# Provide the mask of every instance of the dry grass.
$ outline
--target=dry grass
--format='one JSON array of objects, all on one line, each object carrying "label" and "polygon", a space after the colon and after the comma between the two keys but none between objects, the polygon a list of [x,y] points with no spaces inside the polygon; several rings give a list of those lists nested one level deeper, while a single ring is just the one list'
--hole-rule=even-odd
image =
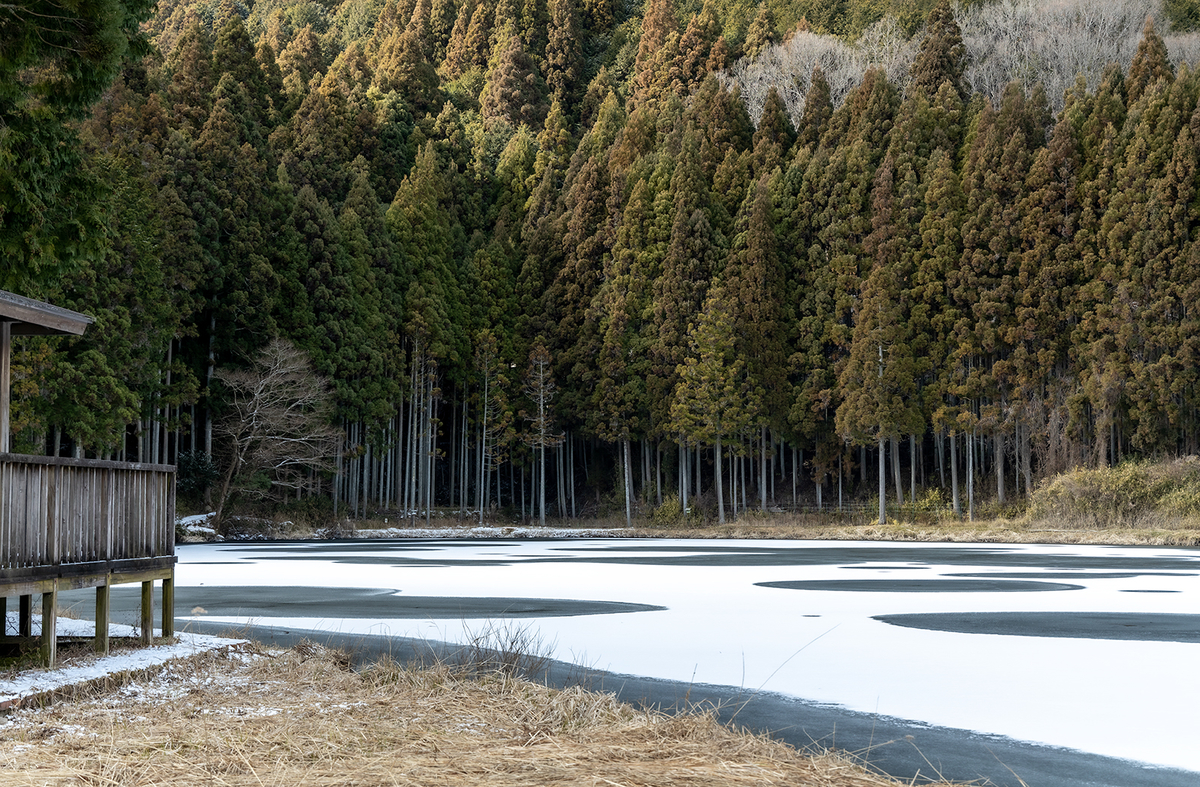
[{"label": "dry grass", "polygon": [[879,787],[898,783],[862,769],[840,753],[805,756],[789,746],[721,726],[709,712],[672,716],[633,709],[609,695],[576,688],[560,691],[498,673],[474,679],[446,666],[415,670],[387,662],[357,674],[344,655],[304,643],[285,652],[244,651],[204,654],[174,663],[123,686],[102,688],[43,709],[17,711],[0,728],[0,783],[8,785],[452,785],[793,785],[797,787]]}]

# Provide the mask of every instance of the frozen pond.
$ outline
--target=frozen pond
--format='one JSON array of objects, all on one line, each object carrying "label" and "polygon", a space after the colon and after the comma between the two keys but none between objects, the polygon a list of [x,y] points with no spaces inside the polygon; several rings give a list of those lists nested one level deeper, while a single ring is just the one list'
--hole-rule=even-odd
[{"label": "frozen pond", "polygon": [[177,579],[177,618],[218,622],[459,642],[498,618],[513,617],[556,645],[554,657],[608,672],[785,695],[866,713],[979,732],[1200,773],[1200,682],[1194,678],[1200,647],[1200,551],[1189,549],[849,542],[585,539],[581,540],[408,540],[300,543],[181,545]]}]

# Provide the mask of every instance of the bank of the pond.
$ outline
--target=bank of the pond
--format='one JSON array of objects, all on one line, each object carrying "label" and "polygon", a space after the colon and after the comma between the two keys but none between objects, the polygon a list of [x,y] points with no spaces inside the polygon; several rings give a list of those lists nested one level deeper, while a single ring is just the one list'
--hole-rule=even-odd
[{"label": "bank of the pond", "polygon": [[554,784],[693,785],[792,785],[796,787],[887,787],[902,783],[865,769],[848,756],[825,751],[800,752],[789,746],[718,723],[709,709],[675,714],[636,709],[605,693],[575,687],[560,691],[499,672],[474,673],[460,667],[411,668],[386,660],[357,671],[346,653],[305,642],[286,650],[250,649],[216,651],[174,661],[120,682],[95,684],[47,707],[18,710],[0,721],[0,779],[8,785],[84,784],[375,785],[420,784],[531,787]]},{"label": "bank of the pond", "polygon": [[[749,513],[724,525],[706,524],[656,525],[647,518],[635,518],[628,528],[623,518],[556,520],[543,527],[526,522],[510,522],[501,517],[489,517],[483,526],[453,514],[429,518],[344,520],[337,528],[313,528],[286,522],[265,523],[259,530],[232,535],[229,540],[287,539],[400,538],[663,538],[870,541],[1196,547],[1200,545],[1200,526],[1184,521],[1177,527],[1062,527],[1053,522],[1031,522],[1014,519],[905,521],[892,519],[885,524],[854,522],[834,514]],[[187,523],[202,522],[204,517],[187,517],[179,530],[179,542],[203,542],[217,537],[210,528]]]}]

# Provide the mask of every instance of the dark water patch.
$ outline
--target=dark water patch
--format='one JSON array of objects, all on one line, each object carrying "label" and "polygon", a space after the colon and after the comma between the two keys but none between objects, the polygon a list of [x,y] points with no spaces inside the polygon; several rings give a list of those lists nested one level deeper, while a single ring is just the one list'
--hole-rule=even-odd
[{"label": "dark water patch", "polygon": [[1078,585],[1058,583],[1006,580],[965,580],[932,578],[915,580],[899,579],[834,580],[815,580],[754,583],[762,587],[799,590],[861,592],[936,593],[1028,592],[1071,590],[1083,589]]},{"label": "dark water patch", "polygon": [[1098,579],[1129,579],[1148,576],[1188,577],[1198,575],[1193,573],[1161,572],[1146,571],[1138,572],[1098,572],[1076,571],[1049,571],[1047,572],[984,572],[952,573],[944,575],[954,577],[1026,579],[1071,579],[1075,580]]},{"label": "dark water patch", "polygon": [[1123,589],[1119,592],[1134,593],[1176,593],[1181,592],[1177,590],[1161,589]]},{"label": "dark water patch", "polygon": [[[175,588],[176,614],[184,615],[194,607],[202,607],[209,616],[233,616],[257,618],[297,617],[306,618],[416,619],[564,617],[664,610],[661,606],[620,602],[561,599],[498,597],[411,596],[389,589],[332,588],[265,586],[247,587],[204,586]],[[140,601],[140,587],[114,587],[111,592],[113,610],[136,609]]]},{"label": "dark water patch", "polygon": [[1200,615],[1189,614],[1092,612],[992,612],[988,613],[933,613],[882,615],[873,619],[898,626],[946,632],[1000,635],[1192,643],[1200,642]]}]

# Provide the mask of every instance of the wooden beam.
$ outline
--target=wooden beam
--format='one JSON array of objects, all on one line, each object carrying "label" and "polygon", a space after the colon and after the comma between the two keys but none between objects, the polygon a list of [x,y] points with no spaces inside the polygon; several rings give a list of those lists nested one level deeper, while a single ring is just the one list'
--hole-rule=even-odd
[{"label": "wooden beam", "polygon": [[108,655],[109,651],[110,585],[105,584],[96,587],[95,632],[95,651],[102,655]]},{"label": "wooden beam", "polygon": [[16,324],[14,333],[18,335],[44,335],[63,334],[82,335],[94,319],[80,313],[5,291],[0,291],[0,319]]},{"label": "wooden beam", "polygon": [[173,571],[172,577],[162,579],[162,609],[161,613],[162,621],[162,636],[167,639],[173,638],[175,634],[174,627],[174,588]]},{"label": "wooden beam", "polygon": [[12,323],[7,321],[0,321],[0,452],[5,453],[10,452],[10,413],[11,391],[11,331]]},{"label": "wooden beam", "polygon": [[142,583],[141,606],[141,638],[143,645],[152,645],[153,625],[153,581],[146,581]]},{"label": "wooden beam", "polygon": [[45,666],[54,667],[56,660],[57,630],[56,631],[57,613],[57,589],[54,589],[42,594],[42,660]]}]

